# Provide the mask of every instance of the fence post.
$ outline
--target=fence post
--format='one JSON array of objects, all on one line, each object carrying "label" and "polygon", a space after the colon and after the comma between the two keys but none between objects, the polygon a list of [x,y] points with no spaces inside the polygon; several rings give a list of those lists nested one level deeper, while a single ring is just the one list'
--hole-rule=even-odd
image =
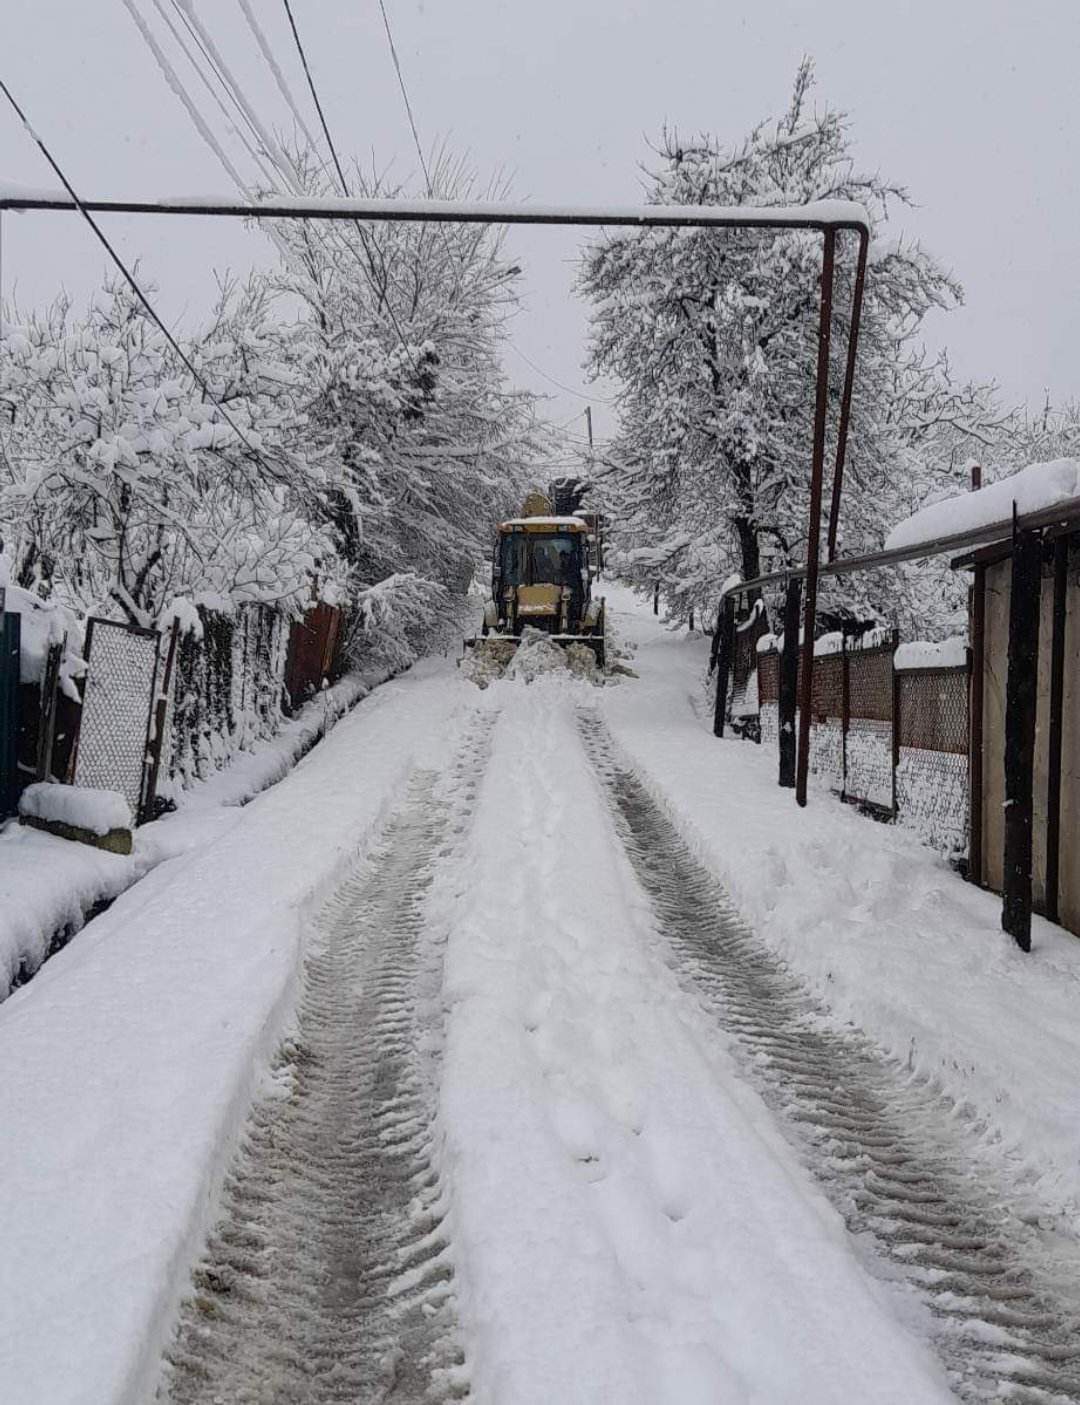
[{"label": "fence post", "polygon": [[50,645],[47,654],[40,695],[37,753],[35,768],[35,781],[49,781],[55,737],[57,702],[57,694],[63,657],[67,647],[67,634],[65,633],[62,642]]},{"label": "fence post", "polygon": [[654,615],[658,615],[659,609],[660,583],[657,580],[654,584],[653,599],[653,611]]},{"label": "fence post", "polygon": [[798,689],[799,625],[801,598],[801,583],[797,578],[788,582],[785,596],[784,615],[784,648],[780,655],[779,670],[778,721],[779,769],[779,786],[794,789],[796,781],[796,709]]},{"label": "fence post", "polygon": [[842,633],[841,655],[841,717],[842,743],[841,800],[845,801],[847,797],[847,750],[850,713],[850,667],[848,649],[848,636],[846,632]]},{"label": "fence post", "polygon": [[1029,530],[1013,531],[1005,727],[1005,818],[1002,926],[1025,952],[1031,950],[1034,747],[1036,723],[1037,678],[1043,546],[1040,532]]},{"label": "fence post", "polygon": [[985,645],[985,594],[986,566],[978,562],[974,568],[972,591],[969,691],[969,878],[981,887],[983,881],[983,736]]},{"label": "fence post", "polygon": [[732,663],[735,627],[735,598],[731,596],[724,600],[720,628],[721,636],[717,667],[716,687],[713,730],[716,737],[722,738],[724,734],[728,686]]},{"label": "fence post", "polygon": [[152,821],[164,741],[165,724],[168,716],[168,695],[174,664],[178,633],[178,623],[175,619],[172,624],[162,685],[153,702],[154,732],[150,745],[147,781],[140,810],[139,823]]},{"label": "fence post", "polygon": [[901,676],[895,665],[895,656],[899,643],[899,630],[894,628],[891,638],[892,651],[890,657],[892,680],[891,734],[892,746],[891,791],[891,808],[894,821],[898,816],[897,773],[900,762],[902,697]]},{"label": "fence post", "polygon": [[1045,901],[1046,917],[1056,923],[1059,918],[1059,882],[1063,716],[1065,660],[1065,637],[1067,606],[1067,579],[1069,539],[1061,535],[1054,542],[1053,598],[1049,711]]}]

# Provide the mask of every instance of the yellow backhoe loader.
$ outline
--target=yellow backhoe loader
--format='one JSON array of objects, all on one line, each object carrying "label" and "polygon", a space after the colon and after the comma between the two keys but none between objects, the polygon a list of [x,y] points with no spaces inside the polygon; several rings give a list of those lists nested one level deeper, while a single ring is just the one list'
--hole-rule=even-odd
[{"label": "yellow backhoe loader", "polygon": [[[540,493],[529,493],[521,516],[499,524],[492,562],[492,595],[485,607],[482,636],[500,641],[500,652],[517,643],[524,628],[531,627],[550,635],[553,642],[565,647],[578,643],[593,651],[599,669],[605,667],[605,615],[603,598],[593,598],[591,589],[594,570],[590,549],[590,525],[578,516],[552,516],[550,500]],[[484,641],[475,638],[465,640],[466,648],[475,648]]]}]

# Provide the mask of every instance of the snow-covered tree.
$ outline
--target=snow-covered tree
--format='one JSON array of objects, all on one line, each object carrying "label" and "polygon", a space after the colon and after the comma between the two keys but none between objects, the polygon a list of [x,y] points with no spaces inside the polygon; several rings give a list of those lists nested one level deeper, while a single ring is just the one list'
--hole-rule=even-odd
[{"label": "snow-covered tree", "polygon": [[303,421],[295,374],[279,354],[279,340],[269,321],[265,290],[257,282],[238,290],[225,285],[211,325],[184,349],[211,394],[185,366],[126,283],[112,281],[80,317],[66,299],[14,325],[7,318],[0,348],[0,525],[21,583],[58,592],[71,603],[148,625],[178,596],[210,595],[229,605],[251,600],[299,608],[336,568],[330,535],[305,514],[306,501],[326,476],[318,458],[301,450]]},{"label": "snow-covered tree", "polygon": [[[520,501],[522,489],[543,475],[543,451],[550,441],[536,414],[536,397],[509,386],[499,360],[505,325],[516,306],[514,284],[520,272],[503,258],[499,234],[487,226],[393,223],[337,223],[329,226],[287,221],[275,230],[288,255],[274,281],[278,292],[300,302],[305,312],[294,334],[309,398],[310,432],[340,466],[339,476],[320,500],[323,518],[349,571],[349,590],[363,604],[368,599],[388,629],[387,606],[392,603],[400,640],[430,613],[432,596],[419,586],[422,581],[460,598],[467,589],[477,562],[488,555],[494,523]],[[476,193],[472,176],[459,164],[444,158],[430,172],[435,198],[462,199]],[[294,161],[309,195],[333,194],[321,168],[299,154]],[[352,194],[393,198],[403,192],[357,170],[350,181]],[[413,582],[410,587],[365,594],[392,580]]]},{"label": "snow-covered tree", "polygon": [[[618,380],[620,428],[609,457],[619,465],[603,482],[619,531],[623,568],[642,583],[659,579],[676,614],[715,600],[720,581],[735,569],[746,578],[804,559],[817,347],[821,236],[807,231],[646,230],[607,235],[587,248],[579,285],[592,304],[590,369]],[[689,142],[666,130],[658,147],[659,166],[646,174],[647,199],[655,203],[694,205],[797,205],[824,199],[858,200],[868,210],[875,236],[867,279],[843,511],[843,549],[849,553],[878,547],[890,525],[938,485],[959,480],[960,464],[940,451],[945,434],[976,445],[995,435],[1000,419],[992,387],[955,383],[945,356],[930,357],[917,341],[927,312],[954,306],[962,295],[957,281],[917,244],[883,237],[891,208],[908,200],[905,189],[855,165],[845,115],[811,105],[812,64],[803,61],[787,112],[732,146],[708,135]],[[826,587],[824,604],[894,620],[910,588],[905,578],[849,580]],[[832,435],[834,440],[854,275],[855,241],[839,240],[831,374]]]}]

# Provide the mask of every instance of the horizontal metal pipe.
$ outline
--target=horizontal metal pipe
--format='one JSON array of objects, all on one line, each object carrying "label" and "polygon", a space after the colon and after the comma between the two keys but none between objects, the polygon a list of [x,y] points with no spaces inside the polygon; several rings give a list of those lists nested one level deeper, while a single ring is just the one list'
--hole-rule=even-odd
[{"label": "horizontal metal pipe", "polygon": [[[1074,497],[1051,507],[1009,518],[984,526],[942,536],[920,544],[840,559],[820,566],[820,575],[840,575],[862,570],[872,570],[909,561],[927,559],[935,556],[1010,539],[1015,525],[1020,529],[1048,528],[1080,517],[1080,497]],[[806,565],[793,566],[728,586],[722,597],[739,595],[806,576]]]},{"label": "horizontal metal pipe", "polygon": [[[869,235],[868,218],[860,205],[846,201],[826,201],[791,207],[749,207],[653,206],[629,207],[526,205],[511,203],[280,197],[257,203],[207,197],[169,197],[157,200],[81,200],[82,207],[94,213],[192,215],[256,219],[350,220],[588,226],[770,228],[842,229]],[[25,190],[0,184],[0,211],[74,211],[77,205],[62,191]]]}]

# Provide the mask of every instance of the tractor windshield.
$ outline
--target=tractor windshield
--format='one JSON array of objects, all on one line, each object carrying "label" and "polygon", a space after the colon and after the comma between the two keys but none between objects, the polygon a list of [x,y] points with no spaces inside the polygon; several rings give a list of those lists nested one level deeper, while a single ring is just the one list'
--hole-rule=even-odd
[{"label": "tractor windshield", "polygon": [[541,584],[574,585],[581,569],[580,545],[577,535],[512,532],[502,537],[500,544],[500,574],[503,585],[511,586]]},{"label": "tractor windshield", "polygon": [[577,542],[575,536],[565,536],[529,534],[531,575],[530,584],[569,584],[575,569],[575,560],[577,553]]}]

